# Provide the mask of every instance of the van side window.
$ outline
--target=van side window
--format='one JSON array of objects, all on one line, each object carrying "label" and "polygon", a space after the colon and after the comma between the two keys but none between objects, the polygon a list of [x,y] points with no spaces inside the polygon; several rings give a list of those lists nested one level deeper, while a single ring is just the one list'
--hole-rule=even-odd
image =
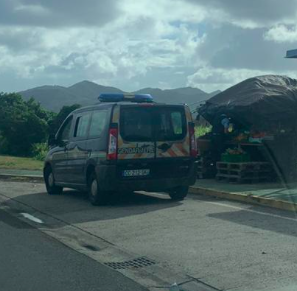
[{"label": "van side window", "polygon": [[105,110],[99,110],[101,111],[96,111],[93,113],[90,127],[89,136],[92,137],[100,137],[106,125],[107,121],[107,113],[109,113]]},{"label": "van side window", "polygon": [[72,119],[72,117],[68,119],[65,123],[59,135],[59,139],[64,142],[65,142],[69,141],[70,135],[70,131],[73,117]]},{"label": "van side window", "polygon": [[80,138],[88,136],[87,135],[87,133],[90,116],[90,112],[89,114],[85,114],[81,116],[79,116],[76,120],[74,135],[74,137]]}]

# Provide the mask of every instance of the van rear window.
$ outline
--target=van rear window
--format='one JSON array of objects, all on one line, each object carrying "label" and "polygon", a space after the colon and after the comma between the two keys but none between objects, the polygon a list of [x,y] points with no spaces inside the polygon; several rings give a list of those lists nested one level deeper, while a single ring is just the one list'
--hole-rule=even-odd
[{"label": "van rear window", "polygon": [[122,108],[121,112],[120,127],[120,133],[123,139],[127,141],[150,141],[154,140],[159,141],[163,141],[170,140],[168,141],[180,140],[184,138],[187,132],[185,112],[183,107],[165,107],[145,108],[137,107],[133,108],[126,107],[128,108]]},{"label": "van rear window", "polygon": [[157,108],[154,119],[155,131],[155,136],[157,141],[163,141],[170,140],[168,141],[180,140],[184,138],[187,132],[186,121],[185,113],[183,108],[169,108],[166,107],[162,108]]},{"label": "van rear window", "polygon": [[153,137],[152,115],[150,110],[146,108],[142,108],[136,107],[138,108],[126,108],[121,111],[120,127],[120,131],[121,135],[125,140],[130,141],[151,141]]}]

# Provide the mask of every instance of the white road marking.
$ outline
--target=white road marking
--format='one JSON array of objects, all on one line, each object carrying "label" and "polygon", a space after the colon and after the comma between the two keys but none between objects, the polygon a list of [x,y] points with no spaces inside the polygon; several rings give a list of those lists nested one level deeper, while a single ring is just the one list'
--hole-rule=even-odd
[{"label": "white road marking", "polygon": [[292,221],[297,222],[297,219],[295,218],[286,217],[279,215],[275,214],[265,213],[262,212],[249,209],[242,208],[237,206],[234,206],[222,203],[215,202],[211,202],[205,201],[204,203],[212,204],[214,205],[221,206],[229,208],[237,209],[238,210],[242,210],[247,212],[256,213],[261,215],[275,217],[275,218],[279,218]]},{"label": "white road marking", "polygon": [[34,216],[27,213],[20,213],[23,217],[35,222],[41,224],[43,224],[43,221],[36,217],[34,217]]},{"label": "white road marking", "polygon": [[[295,214],[296,218],[285,217],[280,215],[270,213],[266,213],[254,210],[244,208],[237,206],[230,205],[222,203],[214,202],[204,201],[204,203],[211,204],[224,207],[231,208],[238,210],[246,211],[247,212],[254,213],[262,215],[267,216],[284,219],[287,220],[297,222],[297,214]],[[149,192],[149,194],[153,194],[155,196],[162,198],[166,197],[166,195],[153,192]],[[146,192],[141,191],[137,191],[142,194],[146,194]]]}]

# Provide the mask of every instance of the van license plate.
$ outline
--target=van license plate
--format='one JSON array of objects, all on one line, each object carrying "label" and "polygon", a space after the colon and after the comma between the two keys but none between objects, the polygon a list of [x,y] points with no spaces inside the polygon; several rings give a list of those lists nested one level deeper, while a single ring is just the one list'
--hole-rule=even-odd
[{"label": "van license plate", "polygon": [[144,176],[148,176],[150,173],[150,169],[139,169],[135,170],[124,170],[123,173],[122,173],[124,177],[129,177]]}]

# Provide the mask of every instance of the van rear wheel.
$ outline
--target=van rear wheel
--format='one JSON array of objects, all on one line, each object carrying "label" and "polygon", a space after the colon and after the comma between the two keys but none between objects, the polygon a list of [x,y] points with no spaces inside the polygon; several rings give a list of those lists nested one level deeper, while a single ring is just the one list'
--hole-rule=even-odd
[{"label": "van rear wheel", "polygon": [[170,189],[169,194],[172,200],[177,201],[181,201],[187,196],[189,188],[188,186],[179,186],[172,189]]},{"label": "van rear wheel", "polygon": [[106,204],[107,200],[107,193],[101,190],[97,180],[96,173],[94,172],[90,175],[88,183],[88,193],[89,199],[92,205],[102,205]]},{"label": "van rear wheel", "polygon": [[46,186],[47,193],[50,195],[61,194],[63,191],[63,187],[57,186],[55,185],[55,181],[53,172],[51,166],[47,166],[45,169],[44,174],[44,178]]}]

